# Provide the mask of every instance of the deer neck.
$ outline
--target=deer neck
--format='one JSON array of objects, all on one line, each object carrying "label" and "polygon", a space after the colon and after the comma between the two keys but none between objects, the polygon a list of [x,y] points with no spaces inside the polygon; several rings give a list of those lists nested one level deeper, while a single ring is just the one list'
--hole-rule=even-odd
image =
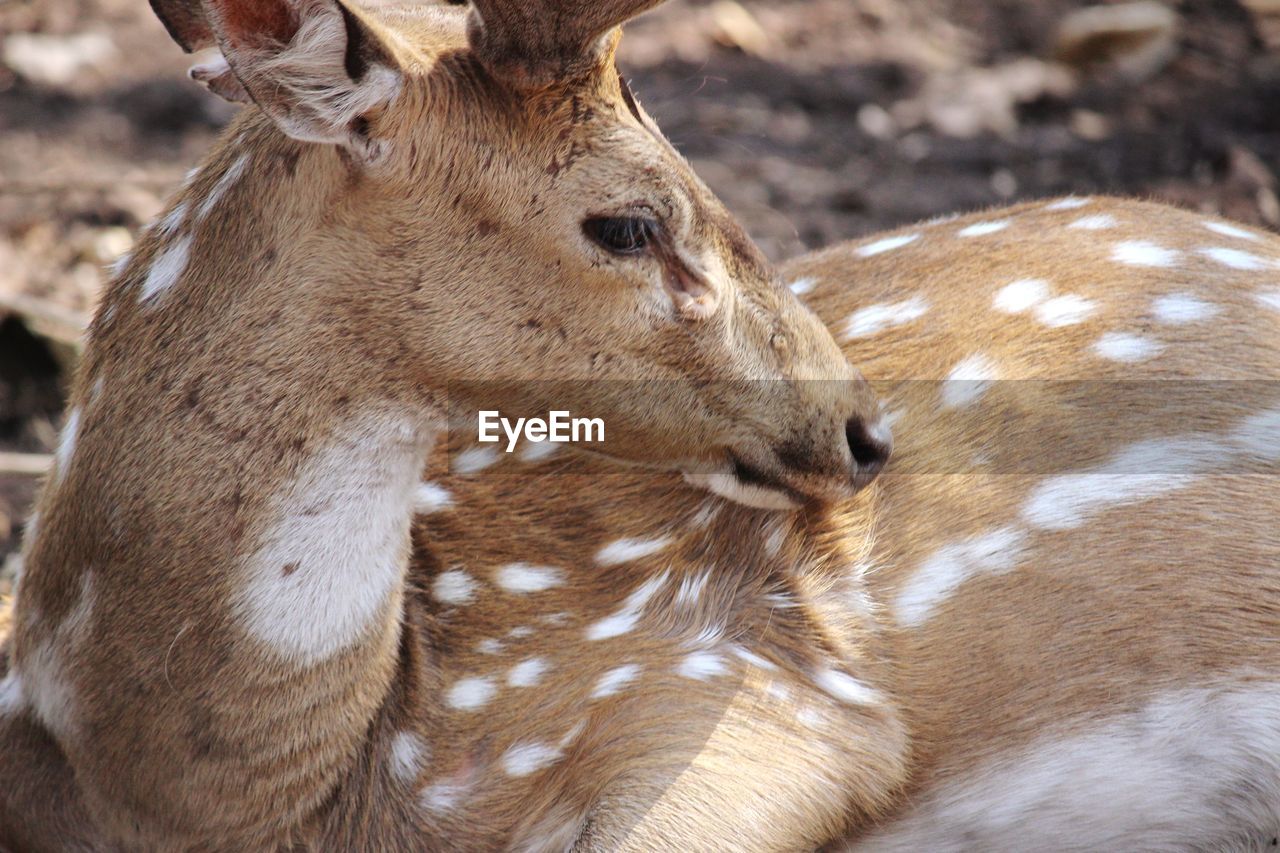
[{"label": "deer neck", "polygon": [[[144,240],[103,303],[78,377],[56,465],[41,501],[39,534],[31,545],[18,604],[15,662],[37,717],[90,778],[88,792],[121,786],[142,805],[152,792],[206,790],[205,799],[139,806],[203,837],[253,838],[262,803],[270,803],[274,821],[315,808],[332,789],[392,681],[415,494],[436,430],[435,408],[420,388],[387,376],[399,354],[385,341],[351,328],[351,305],[287,299],[299,276],[324,274],[323,266],[284,247],[308,240],[326,215],[321,209],[341,175],[321,177],[308,210],[286,188],[290,150],[256,147],[249,163],[225,148]],[[259,766],[253,785],[239,776],[255,743],[302,757],[309,779]],[[147,843],[131,827],[152,825],[146,814],[121,812],[118,803],[96,815],[108,832],[130,843]],[[124,730],[110,723],[139,713],[119,683],[153,696],[152,717]],[[186,786],[170,776],[182,768],[205,782]],[[222,260],[201,255],[217,245],[233,247]],[[253,209],[219,212],[218,207],[253,200]],[[113,780],[126,765],[137,770]]]}]

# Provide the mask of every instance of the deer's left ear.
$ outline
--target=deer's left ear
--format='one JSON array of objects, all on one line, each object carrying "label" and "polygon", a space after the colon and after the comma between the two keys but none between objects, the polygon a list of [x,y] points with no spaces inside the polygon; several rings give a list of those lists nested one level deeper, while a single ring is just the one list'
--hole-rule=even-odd
[{"label": "deer's left ear", "polygon": [[195,68],[192,75],[228,100],[253,99],[286,134],[304,141],[340,144],[368,150],[367,115],[392,102],[401,85],[401,72],[390,50],[368,22],[336,0],[203,0],[151,0],[152,6],[175,40],[189,52],[217,43],[228,66],[224,69],[217,63]]}]

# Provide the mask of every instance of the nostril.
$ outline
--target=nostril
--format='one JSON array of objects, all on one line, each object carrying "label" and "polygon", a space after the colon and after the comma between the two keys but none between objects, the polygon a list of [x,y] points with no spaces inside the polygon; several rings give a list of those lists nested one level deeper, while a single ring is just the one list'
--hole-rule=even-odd
[{"label": "nostril", "polygon": [[892,450],[892,436],[884,422],[879,420],[869,427],[861,418],[855,417],[846,422],[846,438],[854,461],[857,465],[860,479],[874,477],[886,465]]}]

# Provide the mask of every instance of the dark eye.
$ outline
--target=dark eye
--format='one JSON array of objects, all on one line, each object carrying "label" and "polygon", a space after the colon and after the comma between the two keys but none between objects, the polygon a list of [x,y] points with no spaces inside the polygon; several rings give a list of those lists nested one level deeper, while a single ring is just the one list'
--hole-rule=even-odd
[{"label": "dark eye", "polygon": [[639,253],[645,249],[656,232],[657,222],[643,217],[593,217],[584,220],[582,228],[585,234],[591,240],[607,250],[616,254],[626,255]]}]

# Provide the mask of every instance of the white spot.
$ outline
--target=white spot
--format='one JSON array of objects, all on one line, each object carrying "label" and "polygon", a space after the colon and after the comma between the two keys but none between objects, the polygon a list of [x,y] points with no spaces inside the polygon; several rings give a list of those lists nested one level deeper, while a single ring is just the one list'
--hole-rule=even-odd
[{"label": "white spot", "polygon": [[590,699],[599,699],[616,694],[624,687],[634,681],[642,671],[642,667],[637,664],[625,664],[606,671],[597,681],[590,695]]},{"label": "white spot", "polygon": [[466,784],[446,782],[437,782],[423,789],[419,796],[419,803],[423,809],[438,814],[455,809],[468,791],[470,786]]},{"label": "white spot", "polygon": [[535,463],[540,462],[554,455],[564,444],[548,441],[537,442],[525,441],[518,452],[518,458],[525,463]]},{"label": "white spot", "polygon": [[1252,241],[1257,241],[1261,239],[1256,233],[1240,228],[1226,222],[1210,221],[1203,221],[1204,227],[1220,235]]},{"label": "white spot", "polygon": [[1229,451],[1220,439],[1210,436],[1190,436],[1142,441],[1124,448],[1105,463],[1090,469],[1050,477],[1033,490],[1022,511],[1023,520],[1034,526],[1054,530],[1077,529],[1091,516],[1117,506],[1129,504],[1165,494],[1189,485],[1199,473],[1224,462]]},{"label": "white spot", "polygon": [[1014,527],[1004,527],[973,538],[943,546],[923,561],[897,596],[895,610],[898,619],[904,626],[917,627],[928,619],[936,606],[947,599],[966,581],[979,574],[1002,574],[1013,568],[1021,557],[1027,533]]},{"label": "white spot", "polygon": [[997,749],[918,792],[900,814],[859,840],[858,851],[936,851],[960,849],[989,851],[1062,849],[1066,838],[1075,850],[1263,850],[1280,828],[1280,688],[1264,676],[1255,680],[1173,690],[1151,697],[1138,709],[1097,720],[1097,711],[1044,724],[1042,733],[1029,743]]},{"label": "white spot", "polygon": [[476,648],[479,653],[487,655],[495,655],[499,653],[503,650],[504,646],[499,640],[492,638],[486,638],[478,643]]},{"label": "white spot", "polygon": [[998,371],[993,361],[983,354],[976,354],[963,360],[952,369],[942,387],[941,395],[943,406],[947,408],[963,407],[976,401],[985,393],[991,382],[997,378]]},{"label": "white spot", "polygon": [[1123,362],[1138,362],[1155,356],[1163,349],[1163,345],[1155,340],[1128,333],[1109,332],[1101,336],[1093,346],[1095,353],[1105,359]]},{"label": "white spot", "polygon": [[499,460],[498,451],[493,447],[488,446],[482,447],[477,446],[461,452],[454,457],[450,466],[453,473],[466,476],[480,472],[491,466]]},{"label": "white spot", "polygon": [[789,703],[791,700],[791,692],[789,687],[784,683],[775,681],[770,683],[766,691],[768,695],[782,703]]},{"label": "white spot", "polygon": [[682,578],[675,597],[675,602],[677,606],[687,607],[695,605],[701,596],[710,577],[710,570],[705,570],[697,575],[688,575]]},{"label": "white spot", "polygon": [[1093,231],[1098,230],[1105,230],[1115,227],[1118,223],[1116,219],[1112,216],[1107,214],[1098,214],[1089,216],[1082,217],[1074,221],[1067,226],[1068,228]]},{"label": "white spot", "polygon": [[1112,260],[1119,262],[1137,266],[1164,267],[1170,267],[1177,263],[1181,254],[1175,250],[1168,249],[1148,241],[1122,241],[1113,246]]},{"label": "white spot", "polygon": [[540,657],[535,657],[523,661],[512,667],[507,676],[507,682],[511,687],[523,688],[537,685],[541,680],[549,665],[545,659]]},{"label": "white spot", "polygon": [[507,635],[510,638],[520,639],[521,638],[527,638],[533,634],[533,629],[526,626],[517,626],[509,631]]},{"label": "white spot", "polygon": [[764,539],[763,548],[765,555],[771,558],[777,557],[785,543],[789,529],[781,523],[775,523]]},{"label": "white spot", "polygon": [[989,235],[1006,229],[1011,223],[1007,220],[996,221],[980,222],[961,229],[957,232],[957,236],[964,238]]},{"label": "white spot", "polygon": [[553,613],[544,614],[539,617],[539,621],[551,625],[557,626],[565,624],[571,615],[567,612],[563,611]]},{"label": "white spot", "polygon": [[558,743],[559,750],[564,750],[584,732],[586,728],[586,720],[581,720],[570,728]]},{"label": "white spot", "polygon": [[402,782],[415,782],[427,754],[427,746],[416,733],[404,731],[396,734],[391,743],[390,764],[393,775]]},{"label": "white spot", "polygon": [[473,600],[477,584],[463,569],[451,569],[439,574],[432,583],[432,596],[441,602],[454,605],[467,603]]},{"label": "white spot", "polygon": [[111,278],[117,278],[124,274],[127,269],[132,258],[132,252],[124,252],[109,266],[109,274]]},{"label": "white spot", "polygon": [[482,707],[492,699],[497,691],[492,678],[486,677],[468,677],[460,679],[454,683],[446,693],[446,703],[452,708],[470,711]]},{"label": "white spot", "polygon": [[1280,458],[1280,409],[1271,409],[1254,414],[1247,418],[1229,434],[1228,439],[1232,446],[1232,450],[1254,458],[1271,459]]},{"label": "white spot", "polygon": [[825,714],[819,709],[815,707],[809,706],[800,709],[795,712],[795,719],[801,725],[811,729],[822,728],[826,723],[827,719]]},{"label": "white spot", "polygon": [[703,681],[715,676],[725,675],[728,671],[727,663],[722,655],[706,651],[698,651],[687,655],[675,669],[678,674],[687,678]]},{"label": "white spot", "polygon": [[1011,314],[1024,312],[1047,298],[1049,293],[1049,287],[1046,281],[1039,279],[1022,279],[1011,283],[1000,289],[994,300],[994,306],[997,310]]},{"label": "white spot", "polygon": [[812,277],[802,277],[794,281],[789,285],[789,289],[796,295],[803,295],[809,293],[816,286],[816,279]]},{"label": "white spot", "polygon": [[630,632],[637,624],[644,606],[666,582],[669,576],[669,571],[647,580],[625,600],[621,607],[612,614],[590,625],[585,632],[587,639],[593,641],[612,638]]},{"label": "white spot", "polygon": [[881,239],[859,247],[855,252],[861,257],[870,257],[901,248],[912,243],[920,237],[919,233],[914,233]]},{"label": "white spot", "polygon": [[219,179],[201,205],[197,212],[197,221],[202,220],[207,216],[231,187],[239,180],[249,163],[249,154],[245,153],[240,155]]},{"label": "white spot", "polygon": [[1258,256],[1251,253],[1235,249],[1222,247],[1202,248],[1198,253],[1230,268],[1243,271],[1257,271],[1267,268],[1267,262]]},{"label": "white spot", "polygon": [[854,312],[847,321],[844,334],[846,339],[862,338],[877,334],[887,329],[909,323],[922,317],[928,310],[929,304],[922,296],[916,296],[909,299],[894,303],[874,304]]},{"label": "white spot", "polygon": [[139,301],[144,304],[171,288],[180,280],[186,269],[193,237],[189,234],[176,239],[162,249],[152,264],[142,284]]},{"label": "white spot", "polygon": [[21,679],[18,673],[12,669],[0,683],[0,717],[11,716],[17,713],[24,707],[25,703]]},{"label": "white spot", "polygon": [[1043,209],[1053,211],[1071,210],[1080,208],[1089,203],[1089,199],[1070,196],[1068,196],[1048,204]]},{"label": "white spot", "polygon": [[768,671],[775,671],[778,669],[777,665],[765,658],[738,645],[733,645],[730,650],[737,657],[753,667]]},{"label": "white spot", "polygon": [[56,473],[56,480],[60,483],[69,470],[76,446],[81,416],[81,410],[78,406],[70,411],[63,426],[55,453]]},{"label": "white spot", "polygon": [[323,660],[356,642],[398,598],[406,570],[413,496],[428,444],[415,428],[418,418],[383,412],[372,412],[344,426],[304,462],[295,477],[280,484],[248,538],[257,548],[246,558],[234,604],[248,633],[286,659],[307,665]]},{"label": "white spot", "polygon": [[414,498],[414,511],[419,514],[428,514],[440,511],[453,506],[454,501],[450,492],[438,484],[430,482],[422,482],[416,488]]},{"label": "white spot", "polygon": [[563,573],[558,569],[552,567],[532,565],[520,562],[516,562],[501,567],[495,571],[495,582],[508,593],[523,594],[543,591],[564,584]]},{"label": "white spot", "polygon": [[688,523],[690,527],[700,529],[709,526],[721,510],[722,504],[717,501],[706,499],[690,519]]},{"label": "white spot", "polygon": [[668,547],[672,541],[670,536],[660,536],[646,539],[626,538],[617,540],[601,548],[596,555],[596,563],[601,566],[611,566],[633,561],[652,555]]},{"label": "white spot", "polygon": [[1184,293],[1174,293],[1158,297],[1153,301],[1152,310],[1157,321],[1169,325],[1180,325],[1210,319],[1219,313],[1218,307],[1193,295]]},{"label": "white spot", "polygon": [[1280,311],[1280,290],[1268,291],[1255,294],[1255,298],[1261,305],[1272,310]]},{"label": "white spot", "polygon": [[514,777],[524,777],[541,770],[559,759],[561,751],[547,744],[536,742],[515,743],[502,755],[501,762],[507,775]]},{"label": "white spot", "polygon": [[681,643],[684,647],[693,649],[700,648],[706,648],[718,644],[723,638],[727,626],[721,621],[711,621],[701,627],[697,634],[687,638]]},{"label": "white spot", "polygon": [[182,189],[187,189],[193,184],[199,175],[201,170],[199,166],[194,166],[185,173],[181,186]]},{"label": "white spot", "polygon": [[165,217],[158,222],[154,229],[155,233],[161,237],[169,237],[176,233],[180,228],[187,216],[188,204],[185,200],[177,204]]},{"label": "white spot", "polygon": [[1034,311],[1037,320],[1048,327],[1055,328],[1079,323],[1090,316],[1097,308],[1097,304],[1093,301],[1074,294],[1068,294],[1050,299],[1037,306]]}]

